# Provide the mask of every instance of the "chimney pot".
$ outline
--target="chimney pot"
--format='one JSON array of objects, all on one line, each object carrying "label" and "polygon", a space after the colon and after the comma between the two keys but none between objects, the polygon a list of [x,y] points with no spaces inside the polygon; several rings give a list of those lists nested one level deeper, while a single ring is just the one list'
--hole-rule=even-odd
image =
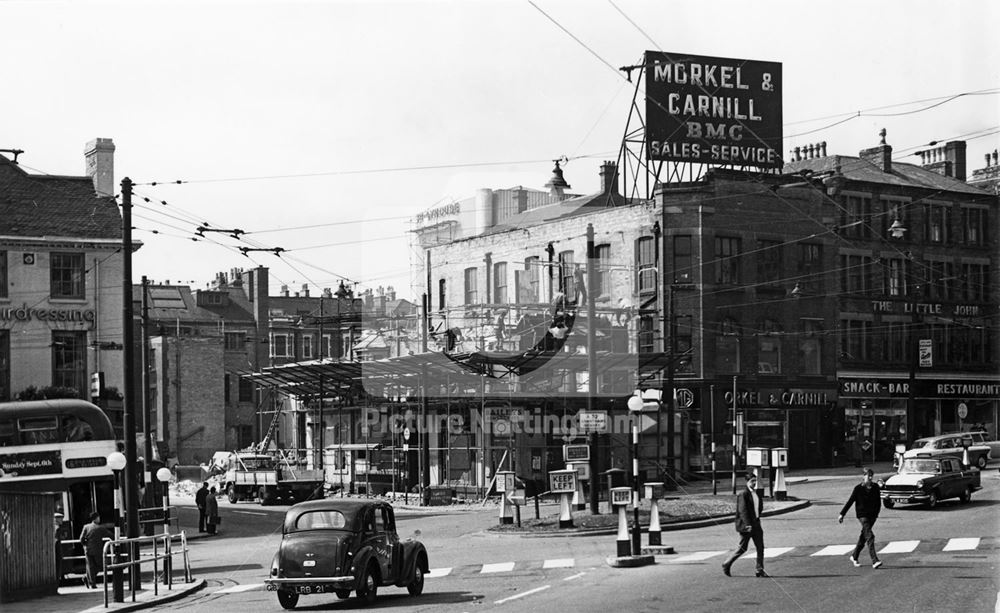
[{"label": "chimney pot", "polygon": [[794,149],[795,162],[796,161],[800,161],[802,160],[801,153],[801,147],[797,145]]},{"label": "chimney pot", "polygon": [[114,177],[114,156],[115,146],[111,138],[97,138],[85,144],[85,163],[87,176],[92,177],[96,193],[101,196],[113,196],[115,192]]},{"label": "chimney pot", "polygon": [[827,155],[827,141],[823,141],[819,144],[821,145],[822,157],[826,157]]}]

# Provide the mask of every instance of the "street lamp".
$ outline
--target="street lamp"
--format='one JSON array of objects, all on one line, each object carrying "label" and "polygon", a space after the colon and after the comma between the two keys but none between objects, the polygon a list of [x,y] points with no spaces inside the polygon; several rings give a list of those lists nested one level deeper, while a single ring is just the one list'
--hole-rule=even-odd
[{"label": "street lamp", "polygon": [[[115,451],[107,456],[107,463],[113,472],[114,478],[114,538],[117,542],[121,537],[122,511],[123,502],[122,495],[121,473],[128,461],[123,453]],[[122,571],[117,566],[112,570],[113,602],[124,602],[124,591]],[[118,564],[118,549],[115,545],[112,563]]]},{"label": "street lamp", "polygon": [[643,400],[640,395],[632,395],[627,402],[627,407],[631,414],[632,454],[633,476],[632,490],[634,521],[632,536],[632,553],[636,556],[641,554],[639,514],[639,467],[638,444],[639,437],[638,422],[643,405]]},{"label": "street lamp", "polygon": [[171,544],[169,522],[170,524],[169,497],[169,486],[172,475],[170,470],[166,466],[159,468],[156,473],[156,477],[163,487],[163,528],[165,553],[164,564],[164,585],[171,585]]}]

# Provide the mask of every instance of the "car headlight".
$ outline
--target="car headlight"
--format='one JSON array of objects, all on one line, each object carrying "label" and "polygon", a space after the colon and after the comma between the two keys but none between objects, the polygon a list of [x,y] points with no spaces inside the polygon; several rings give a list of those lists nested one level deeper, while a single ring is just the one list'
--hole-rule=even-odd
[{"label": "car headlight", "polygon": [[916,486],[919,488],[922,488],[924,484],[924,481],[921,479],[916,482]]}]

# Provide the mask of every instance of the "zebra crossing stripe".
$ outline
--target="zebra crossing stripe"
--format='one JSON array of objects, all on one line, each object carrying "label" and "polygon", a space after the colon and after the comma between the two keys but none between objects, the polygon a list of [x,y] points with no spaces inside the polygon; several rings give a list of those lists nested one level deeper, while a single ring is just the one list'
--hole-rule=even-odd
[{"label": "zebra crossing stripe", "polygon": [[977,537],[973,538],[951,538],[943,549],[943,551],[955,551],[972,550],[977,549],[980,543],[981,539]]},{"label": "zebra crossing stripe", "polygon": [[440,568],[430,569],[430,571],[424,575],[426,579],[427,578],[437,578],[446,576],[450,574],[452,570],[451,566],[446,568]]},{"label": "zebra crossing stripe", "polygon": [[815,556],[840,556],[848,554],[852,552],[855,546],[856,545],[830,545],[810,555]]},{"label": "zebra crossing stripe", "polygon": [[776,557],[793,550],[795,547],[783,547],[771,548],[765,547],[764,552],[764,558],[772,558]]},{"label": "zebra crossing stripe", "polygon": [[908,553],[914,551],[921,541],[918,540],[912,540],[908,541],[894,541],[889,543],[878,552],[879,554],[888,553]]},{"label": "zebra crossing stripe", "polygon": [[543,564],[543,569],[557,568],[571,568],[575,566],[575,560],[571,558],[566,559],[555,559],[545,560]]},{"label": "zebra crossing stripe", "polygon": [[671,558],[669,561],[678,562],[701,561],[727,553],[725,551],[701,551],[679,556],[676,558]]},{"label": "zebra crossing stripe", "polygon": [[502,572],[508,572],[513,570],[516,562],[506,562],[502,563],[484,564],[479,574],[484,574]]}]

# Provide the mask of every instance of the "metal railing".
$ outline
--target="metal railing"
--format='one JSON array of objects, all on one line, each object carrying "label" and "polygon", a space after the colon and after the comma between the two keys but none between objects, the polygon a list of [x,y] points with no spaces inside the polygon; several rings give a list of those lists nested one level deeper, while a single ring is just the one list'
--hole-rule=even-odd
[{"label": "metal railing", "polygon": [[[141,564],[153,563],[153,577],[154,595],[158,595],[158,583],[156,579],[159,572],[159,560],[163,560],[163,583],[171,591],[173,580],[173,556],[177,553],[181,554],[183,559],[185,582],[190,583],[192,580],[186,532],[182,531],[176,534],[163,534],[105,541],[102,557],[103,561],[104,593],[105,607],[109,606],[108,588],[109,584],[109,572],[128,568],[130,573],[141,575]],[[136,601],[136,587],[139,582],[135,580],[136,576],[130,576],[130,591],[132,603]],[[141,552],[142,544],[152,544],[152,552]],[[180,541],[180,551],[173,551],[172,543],[175,539]],[[139,552],[135,560],[128,553],[133,550]]]}]

